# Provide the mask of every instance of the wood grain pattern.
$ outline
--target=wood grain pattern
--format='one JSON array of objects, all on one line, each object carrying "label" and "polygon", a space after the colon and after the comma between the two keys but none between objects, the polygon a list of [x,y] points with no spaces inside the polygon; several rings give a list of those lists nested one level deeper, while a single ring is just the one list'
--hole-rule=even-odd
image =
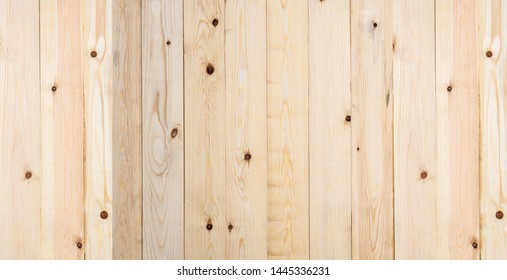
[{"label": "wood grain pattern", "polygon": [[227,249],[225,259],[267,259],[267,149],[266,136],[267,132],[266,109],[266,33],[261,31],[266,30],[266,0],[252,1],[244,0],[226,2],[225,20],[227,33],[226,38],[226,114],[227,118],[226,159],[227,212],[226,216],[227,238],[226,243]]},{"label": "wood grain pattern", "polygon": [[[479,38],[477,54],[479,58],[480,101],[481,107],[481,227],[481,259],[507,259],[507,208],[507,182],[502,179],[507,177],[507,136],[506,132],[507,124],[506,106],[507,102],[505,92],[507,85],[507,54],[504,49],[507,44],[507,0],[487,0],[477,2],[477,11]],[[496,217],[499,211],[505,215],[501,220]]]},{"label": "wood grain pattern", "polygon": [[352,168],[353,172],[352,187],[352,209],[353,216],[352,241],[353,259],[394,259],[394,239],[393,170],[394,166],[393,157],[393,98],[393,74],[392,70],[393,38],[392,0],[363,0],[361,1],[352,1],[351,30],[351,46],[352,90],[353,109],[352,116]]},{"label": "wood grain pattern", "polygon": [[0,259],[40,259],[42,255],[40,243],[42,238],[40,213],[41,205],[41,123],[40,117],[41,107],[39,77],[39,0],[0,0]]},{"label": "wood grain pattern", "polygon": [[141,51],[141,0],[118,0],[113,2],[113,51],[113,169],[113,196],[115,200],[112,212],[116,214],[112,217],[113,229],[113,259],[142,259],[142,180],[141,141],[142,137],[141,94]]},{"label": "wood grain pattern", "polygon": [[41,95],[42,183],[41,201],[42,255],[43,259],[83,259],[85,250],[78,248],[77,243],[84,244],[84,169],[83,165],[84,149],[83,104],[84,100],[83,91],[82,58],[83,46],[81,38],[81,4],[77,1],[49,0],[40,2],[40,25]]},{"label": "wood grain pattern", "polygon": [[183,241],[184,222],[183,213],[184,209],[183,138],[184,133],[183,126],[183,0],[162,0],[144,0],[142,4],[143,14],[143,123],[143,210],[143,259],[182,259],[184,252]]},{"label": "wood grain pattern", "polygon": [[350,73],[350,4],[348,0],[337,1],[309,1],[309,136],[310,214],[310,259],[350,259],[352,239],[351,222],[351,123],[346,121],[346,116],[351,114]]},{"label": "wood grain pattern", "polygon": [[212,0],[210,1],[184,1],[184,34],[185,42],[184,49],[185,71],[185,204],[185,259],[225,259],[226,237],[228,229],[225,212],[226,207],[225,152],[226,127],[225,110],[225,30],[225,0]]},{"label": "wood grain pattern", "polygon": [[440,210],[437,203],[437,152],[435,109],[435,9],[433,1],[403,0],[394,0],[394,48],[393,67],[394,125],[394,176],[395,192],[395,255],[397,259],[433,259],[438,257],[439,231],[437,217]]},{"label": "wood grain pattern", "polygon": [[267,106],[268,150],[268,259],[309,259],[309,216],[308,119],[308,1],[290,1],[280,0],[278,1],[268,1],[267,6],[268,92]]},{"label": "wood grain pattern", "polygon": [[[436,94],[437,154],[438,166],[436,180],[438,193],[437,200],[437,222],[439,238],[439,251],[437,257],[443,259],[478,259],[480,249],[472,247],[474,242],[479,244],[479,136],[479,93],[477,71],[476,1],[450,1],[436,0],[436,7]],[[460,213],[460,218],[456,220],[456,213]]]},{"label": "wood grain pattern", "polygon": [[86,220],[85,224],[86,230],[86,259],[112,259],[112,224],[113,174],[113,69],[113,43],[112,30],[113,0],[82,0],[83,37],[84,51],[83,57],[84,71],[85,118],[86,146],[85,158],[86,187],[85,202]]}]

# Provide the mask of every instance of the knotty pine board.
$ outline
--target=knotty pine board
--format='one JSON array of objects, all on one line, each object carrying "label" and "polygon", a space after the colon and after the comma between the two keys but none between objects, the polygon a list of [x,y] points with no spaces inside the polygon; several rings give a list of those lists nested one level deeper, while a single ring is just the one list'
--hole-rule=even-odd
[{"label": "knotty pine board", "polygon": [[83,165],[84,149],[84,128],[83,124],[84,112],[83,77],[82,72],[83,62],[82,58],[83,46],[82,42],[81,5],[78,1],[51,0],[40,2],[40,54],[41,68],[40,79],[42,160],[41,223],[42,233],[41,253],[43,259],[84,259],[84,199],[84,169]]},{"label": "knotty pine board", "polygon": [[143,124],[143,259],[182,259],[184,255],[184,198],[183,171],[184,167],[183,146],[184,142],[183,115],[183,0],[142,0],[142,6],[143,16],[142,71]]},{"label": "knotty pine board", "polygon": [[351,115],[350,72],[350,37],[349,28],[350,4],[348,1],[309,1],[309,123],[308,132],[309,136],[310,220],[310,259],[350,259],[352,242],[351,219],[352,211],[351,186],[351,122],[346,121],[347,116]]}]

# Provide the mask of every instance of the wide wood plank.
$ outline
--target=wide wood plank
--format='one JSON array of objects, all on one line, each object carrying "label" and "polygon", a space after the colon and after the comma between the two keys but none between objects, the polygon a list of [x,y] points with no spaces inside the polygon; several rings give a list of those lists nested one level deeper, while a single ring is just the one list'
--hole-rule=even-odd
[{"label": "wide wood plank", "polygon": [[268,150],[268,259],[309,259],[309,204],[308,107],[308,1],[298,1],[274,0],[267,3],[267,8],[268,90],[267,106]]},{"label": "wide wood plank", "polygon": [[0,0],[0,259],[38,259],[42,257],[41,246],[41,180],[42,176],[41,159],[41,122],[40,118],[41,106],[39,77],[39,0]]},{"label": "wide wood plank", "polygon": [[85,201],[86,220],[85,224],[86,230],[86,259],[112,259],[112,228],[113,172],[113,113],[114,109],[113,102],[113,43],[112,30],[113,0],[82,0],[83,39],[84,49],[83,54],[84,76],[86,150],[85,156],[86,188]]},{"label": "wide wood plank", "polygon": [[436,92],[437,148],[438,172],[436,176],[438,194],[437,203],[438,218],[439,250],[438,259],[479,259],[479,253],[479,114],[479,93],[477,71],[477,64],[476,1],[458,1],[436,0],[436,7]]},{"label": "wide wood plank", "polygon": [[[351,233],[351,122],[345,120],[351,115],[350,72],[350,1],[345,0],[337,1],[309,1],[309,135],[310,201],[310,259],[351,259]],[[296,94],[306,94],[301,88]],[[294,95],[294,99],[304,100]],[[295,129],[301,129],[296,124]],[[305,182],[299,182],[303,187]],[[306,135],[297,135],[302,138]]]},{"label": "wide wood plank", "polygon": [[351,38],[352,99],[353,104],[352,121],[352,175],[352,209],[353,216],[352,241],[353,259],[394,259],[394,235],[393,170],[394,166],[393,157],[393,106],[395,97],[393,91],[393,74],[392,70],[393,36],[392,0],[363,0],[359,1],[351,1]]},{"label": "wide wood plank", "polygon": [[141,144],[142,134],[141,125],[142,121],[141,108],[141,0],[118,0],[113,2],[113,125],[113,195],[114,199],[112,220],[113,226],[113,259],[142,259],[142,179]]},{"label": "wide wood plank", "polygon": [[434,1],[404,0],[394,0],[393,5],[394,10],[393,75],[394,116],[394,179],[395,211],[395,255],[397,259],[433,259],[438,257],[439,231],[437,220],[439,212],[437,201],[437,180],[438,170],[436,153],[437,149],[435,110],[435,14]]},{"label": "wide wood plank", "polygon": [[507,44],[507,0],[484,0],[477,3],[477,9],[479,37],[479,41],[477,53],[480,66],[479,71],[480,88],[481,120],[481,241],[481,259],[507,259],[507,182],[502,178],[507,178],[507,101],[505,91],[507,87],[507,54],[504,48]]},{"label": "wide wood plank", "polygon": [[185,226],[185,259],[225,259],[226,238],[228,231],[228,225],[225,213],[226,206],[225,153],[226,125],[225,112],[225,39],[225,0],[212,0],[208,1],[184,1],[184,23],[185,95]]},{"label": "wide wood plank", "polygon": [[267,147],[266,94],[266,0],[252,1],[248,0],[226,1],[226,27],[227,32],[226,41],[226,105],[227,127],[226,150],[227,155],[226,162],[227,210],[226,215],[227,237],[226,244],[227,248],[226,259],[267,259]]},{"label": "wide wood plank", "polygon": [[184,185],[183,116],[183,0],[145,0],[142,2],[143,18],[142,62],[143,68],[143,199],[143,259],[183,259],[184,255]]},{"label": "wide wood plank", "polygon": [[43,259],[83,259],[84,255],[84,169],[83,165],[84,151],[83,103],[82,50],[81,2],[76,1],[52,0],[40,2],[40,23],[41,87],[42,155],[42,191],[41,196],[42,242],[41,246]]}]

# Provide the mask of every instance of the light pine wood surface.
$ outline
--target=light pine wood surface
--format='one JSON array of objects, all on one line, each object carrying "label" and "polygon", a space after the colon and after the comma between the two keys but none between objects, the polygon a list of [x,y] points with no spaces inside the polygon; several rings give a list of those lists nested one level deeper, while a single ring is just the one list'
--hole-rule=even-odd
[{"label": "light pine wood surface", "polygon": [[149,259],[231,259],[362,259],[380,260],[401,259],[507,259],[507,173],[506,100],[507,54],[507,0],[16,0],[0,0],[0,259]]}]

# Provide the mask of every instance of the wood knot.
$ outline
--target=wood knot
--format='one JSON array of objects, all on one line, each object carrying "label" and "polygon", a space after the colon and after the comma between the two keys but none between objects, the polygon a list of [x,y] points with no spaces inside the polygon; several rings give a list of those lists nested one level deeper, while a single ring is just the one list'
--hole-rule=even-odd
[{"label": "wood knot", "polygon": [[215,70],[213,65],[212,64],[208,64],[206,68],[206,72],[210,75],[214,73],[214,69]]},{"label": "wood knot", "polygon": [[76,244],[76,247],[79,249],[81,249],[83,245],[82,243],[78,241]]},{"label": "wood knot", "polygon": [[104,211],[103,210],[100,214],[100,217],[105,220],[106,219],[108,218],[108,212]]},{"label": "wood knot", "polygon": [[209,231],[211,231],[213,227],[214,226],[210,223],[209,222],[206,226],[206,229]]},{"label": "wood knot", "polygon": [[427,171],[422,171],[420,175],[421,180],[422,179],[426,179],[428,175]]},{"label": "wood knot", "polygon": [[217,27],[215,26],[217,26],[219,22],[218,19],[215,18],[215,20],[214,18],[212,22],[213,26]]},{"label": "wood knot", "polygon": [[503,219],[504,215],[502,211],[497,211],[495,215],[497,219]]},{"label": "wood knot", "polygon": [[251,156],[252,157],[250,153],[248,151],[244,156],[244,160],[248,161],[251,160]]},{"label": "wood knot", "polygon": [[95,51],[91,51],[90,56],[94,58],[97,56],[97,52],[94,50]]},{"label": "wood knot", "polygon": [[55,84],[54,86],[52,86],[51,90],[54,92],[58,91],[57,90],[57,88]]},{"label": "wood knot", "polygon": [[349,122],[351,121],[351,116],[349,115],[348,114],[345,118],[346,121]]},{"label": "wood knot", "polygon": [[168,39],[166,42],[166,46],[167,44],[169,46],[171,43],[170,39],[169,41]]},{"label": "wood knot", "polygon": [[228,227],[229,232],[231,232],[233,228],[233,225],[231,224],[229,224]]},{"label": "wood knot", "polygon": [[478,243],[474,241],[472,244],[472,247],[475,249],[479,248],[478,247]]},{"label": "wood knot", "polygon": [[33,174],[32,175],[32,171],[28,170],[27,172],[26,170],[24,177],[25,175],[25,179],[27,179],[27,180],[32,178]]},{"label": "wood knot", "polygon": [[373,22],[373,28],[377,28],[378,24],[375,22]]},{"label": "wood knot", "polygon": [[174,128],[171,132],[171,137],[174,138],[178,135],[178,131],[177,128]]},{"label": "wood knot", "polygon": [[453,88],[450,84],[447,88],[447,91],[450,92],[451,92]]},{"label": "wood knot", "polygon": [[486,56],[489,58],[492,57],[493,54],[491,50],[489,50],[486,52]]}]

